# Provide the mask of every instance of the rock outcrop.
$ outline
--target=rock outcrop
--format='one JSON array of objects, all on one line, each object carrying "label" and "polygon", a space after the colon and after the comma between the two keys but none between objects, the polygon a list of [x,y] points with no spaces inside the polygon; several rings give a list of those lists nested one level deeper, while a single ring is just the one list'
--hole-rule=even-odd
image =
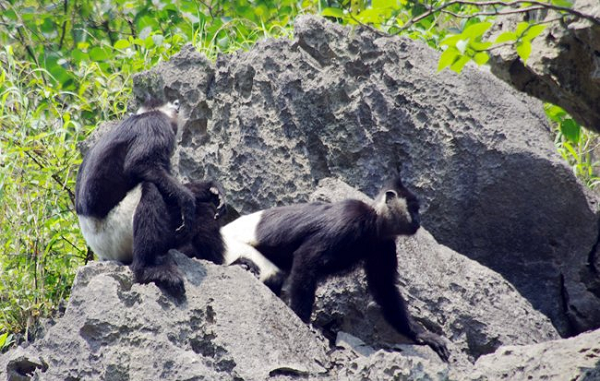
[{"label": "rock outcrop", "polygon": [[[152,379],[269,380],[289,380],[307,378],[317,380],[390,380],[463,380],[473,372],[472,361],[483,354],[492,352],[501,345],[535,344],[559,337],[548,318],[537,311],[496,273],[440,245],[424,230],[416,236],[398,242],[402,293],[407,297],[412,315],[429,329],[439,332],[447,338],[452,352],[450,365],[443,363],[429,347],[415,345],[392,330],[383,319],[379,308],[370,298],[361,269],[331,279],[319,288],[312,330],[250,273],[236,266],[225,267],[191,259],[175,251],[171,252],[185,275],[186,299],[176,300],[160,291],[154,284],[146,285],[135,284],[129,267],[112,262],[94,262],[79,270],[65,315],[35,343],[8,353],[0,358],[0,378],[11,380],[148,380]],[[332,201],[349,197],[362,198],[367,197],[338,180],[326,179],[311,198]]]},{"label": "rock outcrop", "polygon": [[515,380],[592,381],[600,380],[600,330],[580,334],[573,338],[520,347],[512,346],[501,347],[496,353],[481,357],[476,363],[473,372],[475,376],[472,380],[480,380],[483,374],[490,380]]},{"label": "rock outcrop", "polygon": [[548,25],[543,33],[533,40],[530,57],[525,64],[519,59],[514,47],[509,46],[491,50],[492,58],[489,62],[493,73],[519,90],[543,100],[560,106],[572,115],[579,123],[592,130],[600,133],[600,3],[596,0],[574,0],[573,9],[596,18],[596,22],[571,16],[560,18],[554,11],[522,14],[523,15],[497,19],[492,40],[503,31],[514,31],[518,23],[525,20],[533,20]]},{"label": "rock outcrop", "polygon": [[9,380],[33,379],[48,380],[260,380],[275,376],[282,380],[294,378],[288,375],[324,374],[328,365],[325,345],[302,321],[264,286],[239,267],[228,268],[189,259],[180,253],[172,252],[186,280],[186,300],[178,301],[160,291],[155,285],[133,284],[133,274],[128,267],[112,262],[94,262],[81,269],[78,273],[65,315],[46,334],[44,338],[24,349],[4,356],[0,375],[5,372]]},{"label": "rock outcrop", "polygon": [[460,76],[448,72],[436,73],[439,54],[418,42],[400,38],[383,38],[364,28],[346,28],[312,16],[297,19],[295,40],[263,40],[249,51],[222,57],[213,64],[190,47],[153,70],[134,78],[138,94],[149,91],[182,100],[185,119],[181,126],[180,146],[175,159],[181,176],[194,179],[212,177],[222,181],[232,205],[243,214],[271,206],[307,200],[319,180],[333,175],[372,196],[388,175],[400,168],[406,183],[423,199],[423,225],[443,244],[501,273],[539,310],[550,317],[563,336],[600,326],[599,258],[594,252],[598,238],[597,199],[589,196],[556,152],[540,102],[521,94],[488,73],[468,66]]}]

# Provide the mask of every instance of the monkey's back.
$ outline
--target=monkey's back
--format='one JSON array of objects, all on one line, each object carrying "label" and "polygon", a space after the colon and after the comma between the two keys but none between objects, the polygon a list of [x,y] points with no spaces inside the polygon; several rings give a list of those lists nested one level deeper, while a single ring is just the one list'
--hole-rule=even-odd
[{"label": "monkey's back", "polygon": [[91,216],[98,218],[104,218],[126,195],[136,184],[128,180],[124,172],[124,162],[128,150],[130,138],[122,129],[123,125],[119,125],[99,140],[88,152],[84,158],[77,177],[76,190],[76,211],[78,215]]},{"label": "monkey's back", "polygon": [[376,216],[375,212],[371,206],[359,200],[346,200],[330,204],[320,203],[300,204],[269,209],[264,211],[256,232],[259,245],[255,248],[281,268],[288,271],[291,267],[294,254],[301,247],[306,252],[299,255],[306,255],[319,254],[320,260],[324,260],[337,267],[329,258],[337,257],[339,251],[346,251],[345,257],[349,261],[356,261],[362,252],[366,243],[376,232],[375,222]]}]

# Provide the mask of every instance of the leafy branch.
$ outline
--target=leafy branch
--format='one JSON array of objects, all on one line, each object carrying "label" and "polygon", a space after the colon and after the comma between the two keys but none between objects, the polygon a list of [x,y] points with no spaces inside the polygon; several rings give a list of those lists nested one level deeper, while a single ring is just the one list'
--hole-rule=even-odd
[{"label": "leafy branch", "polygon": [[517,0],[506,2],[497,0],[476,2],[465,0],[453,0],[436,7],[431,7],[425,12],[420,15],[409,20],[405,25],[398,29],[397,33],[401,33],[417,23],[437,13],[446,13],[450,14],[454,17],[463,17],[445,10],[456,5],[463,5],[481,8],[490,6],[494,7],[515,8],[524,5],[527,7],[507,10],[501,10],[495,9],[491,11],[479,12],[468,15],[468,17],[497,16],[504,16],[514,14],[520,14],[538,10],[552,10],[572,15],[579,18],[587,20],[597,25],[600,25],[600,18],[576,10],[568,7],[560,6],[549,3],[538,1]]}]

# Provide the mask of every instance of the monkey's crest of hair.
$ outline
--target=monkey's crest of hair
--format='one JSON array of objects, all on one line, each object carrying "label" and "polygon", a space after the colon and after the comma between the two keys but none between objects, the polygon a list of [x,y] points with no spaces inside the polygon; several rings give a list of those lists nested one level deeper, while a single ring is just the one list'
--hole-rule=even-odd
[{"label": "monkey's crest of hair", "polygon": [[166,102],[156,98],[149,97],[145,101],[143,105],[137,110],[136,115],[140,115],[146,113],[154,111],[158,111],[168,116],[169,118],[174,119],[178,116],[178,113],[180,108],[180,104],[179,100],[175,100],[172,102]]}]

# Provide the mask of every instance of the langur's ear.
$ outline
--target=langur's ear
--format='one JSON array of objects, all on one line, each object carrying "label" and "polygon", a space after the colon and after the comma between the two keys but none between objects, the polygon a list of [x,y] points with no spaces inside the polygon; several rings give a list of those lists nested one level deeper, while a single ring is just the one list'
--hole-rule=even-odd
[{"label": "langur's ear", "polygon": [[385,202],[388,203],[396,199],[398,196],[397,192],[393,190],[387,190],[385,193]]}]

